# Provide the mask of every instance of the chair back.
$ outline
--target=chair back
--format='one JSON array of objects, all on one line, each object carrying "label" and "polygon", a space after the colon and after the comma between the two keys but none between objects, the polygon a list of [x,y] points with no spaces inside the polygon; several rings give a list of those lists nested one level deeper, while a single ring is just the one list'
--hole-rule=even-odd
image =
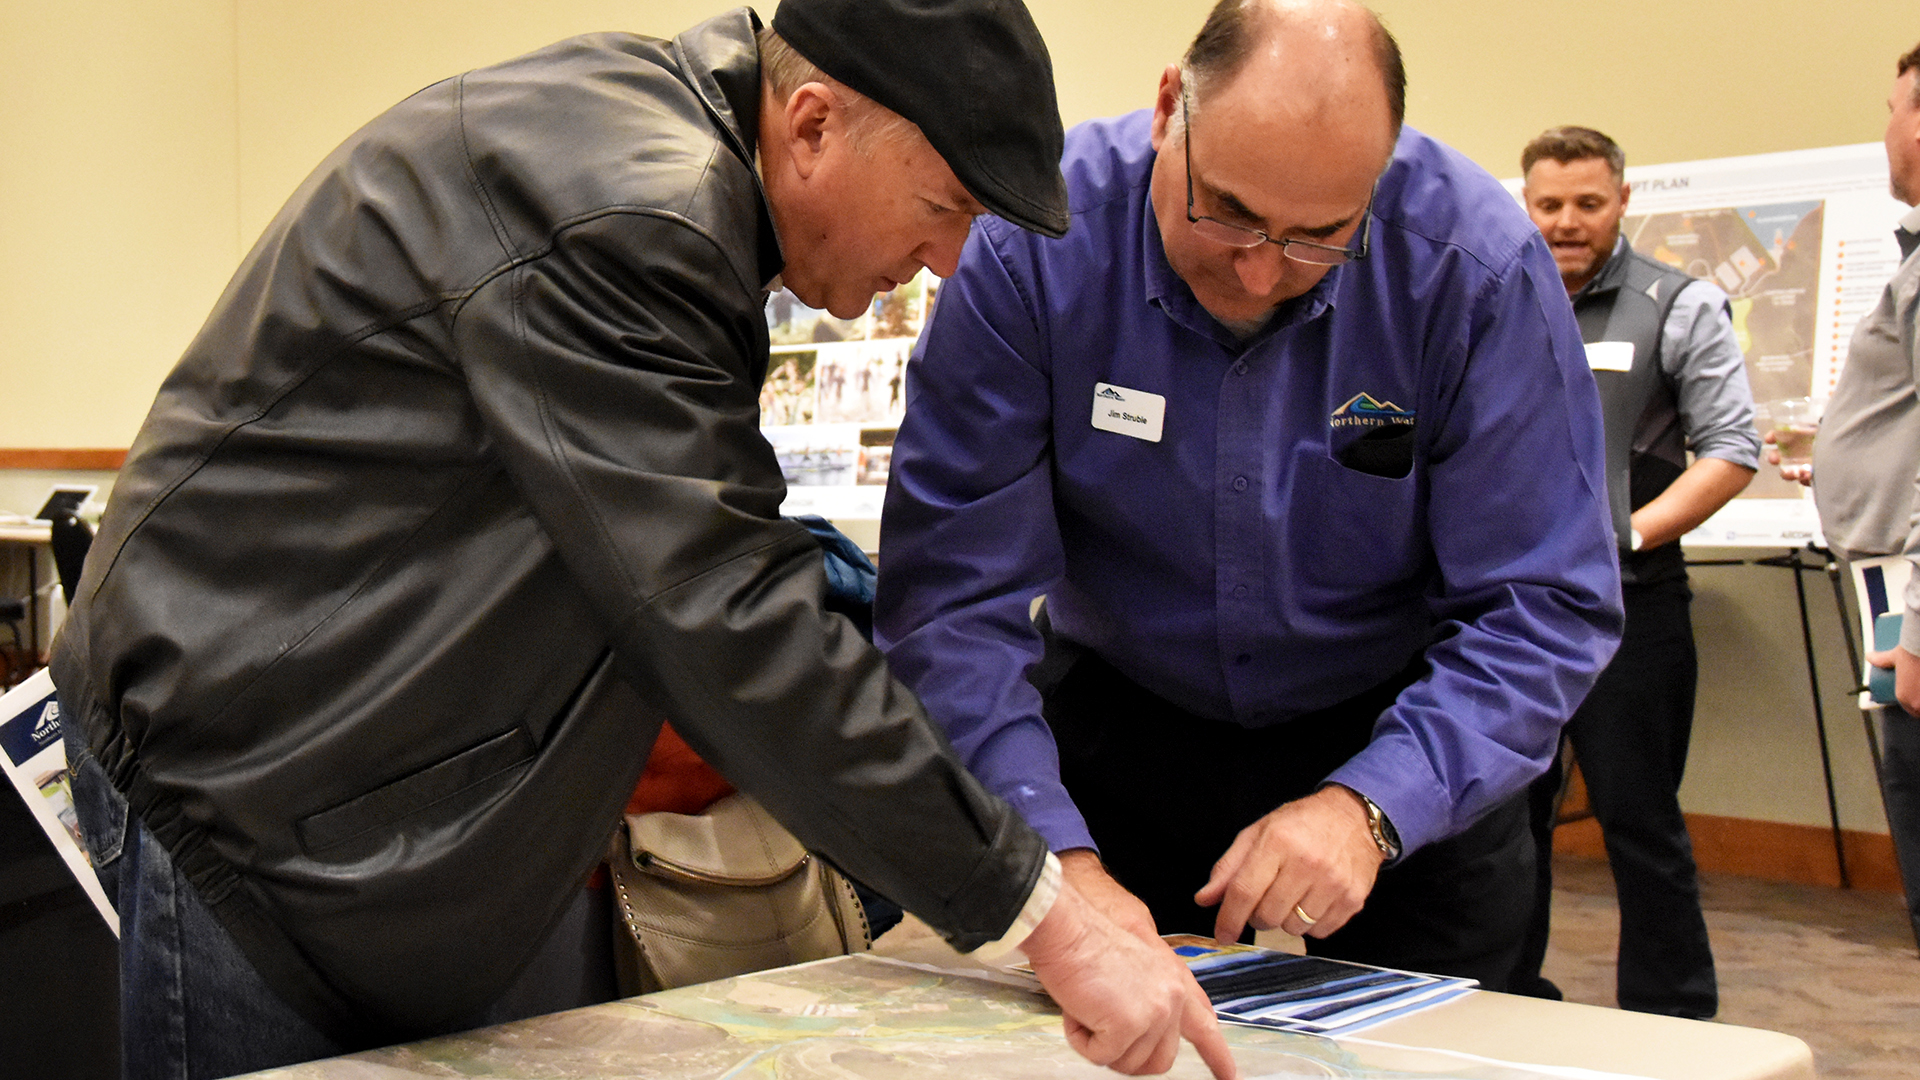
[{"label": "chair back", "polygon": [[70,511],[62,511],[55,514],[51,521],[50,545],[64,597],[68,605],[72,604],[87,552],[92,542],[93,532],[87,524]]}]

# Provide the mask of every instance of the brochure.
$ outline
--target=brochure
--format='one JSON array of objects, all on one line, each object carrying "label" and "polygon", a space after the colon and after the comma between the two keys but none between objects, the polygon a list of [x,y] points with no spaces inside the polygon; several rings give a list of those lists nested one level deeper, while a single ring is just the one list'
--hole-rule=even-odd
[{"label": "brochure", "polygon": [[[1854,560],[1849,564],[1861,623],[1861,639],[1870,649],[1883,650],[1898,644],[1904,594],[1912,567],[1903,556],[1882,556]],[[1859,708],[1867,710],[1893,703],[1893,674],[1891,670],[1873,668],[1863,662]]]},{"label": "brochure", "polygon": [[1385,1021],[1428,1008],[1475,990],[1474,980],[1414,973],[1319,957],[1298,955],[1251,945],[1222,945],[1198,935],[1168,935],[1165,940],[1189,965],[1223,1023],[1268,1027],[1335,1038],[1351,1035]]},{"label": "brochure", "polygon": [[43,669],[0,697],[0,763],[12,784],[117,938],[119,931],[119,919],[89,861],[79,833],[60,732],[58,705],[49,673]]}]

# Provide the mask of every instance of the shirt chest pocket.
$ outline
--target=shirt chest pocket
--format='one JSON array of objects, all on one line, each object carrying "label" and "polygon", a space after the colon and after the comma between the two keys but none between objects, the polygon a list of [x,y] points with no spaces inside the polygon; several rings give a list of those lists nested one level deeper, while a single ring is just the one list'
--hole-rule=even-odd
[{"label": "shirt chest pocket", "polygon": [[1397,477],[1349,467],[1327,457],[1321,448],[1309,445],[1294,450],[1294,477],[1287,504],[1281,508],[1287,545],[1281,576],[1301,582],[1319,602],[1314,607],[1358,605],[1363,609],[1376,603],[1396,604],[1421,591],[1431,557],[1421,500],[1426,474],[1412,458],[1411,432],[1402,447],[1410,460]]}]

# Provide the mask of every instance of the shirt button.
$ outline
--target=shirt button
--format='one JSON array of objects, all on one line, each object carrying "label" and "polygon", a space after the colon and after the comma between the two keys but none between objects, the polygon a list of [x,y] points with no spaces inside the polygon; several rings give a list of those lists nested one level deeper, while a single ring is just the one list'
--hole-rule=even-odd
[{"label": "shirt button", "polygon": [[1244,492],[1250,486],[1247,477],[1241,476],[1233,479],[1231,486],[1234,491],[1239,492]]},{"label": "shirt button", "polygon": [[1238,585],[1232,590],[1232,594],[1235,599],[1244,599],[1249,593],[1249,588],[1244,585]]},{"label": "shirt button", "polygon": [[1234,364],[1233,371],[1236,375],[1244,375],[1248,373],[1249,367],[1243,360]]},{"label": "shirt button", "polygon": [[1252,659],[1251,654],[1245,653],[1235,655],[1234,662],[1236,666],[1244,666],[1250,663]]}]

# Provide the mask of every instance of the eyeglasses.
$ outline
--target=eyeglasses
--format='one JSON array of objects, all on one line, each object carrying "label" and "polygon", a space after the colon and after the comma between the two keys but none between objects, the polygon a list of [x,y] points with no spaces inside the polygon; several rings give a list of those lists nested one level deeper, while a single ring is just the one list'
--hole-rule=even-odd
[{"label": "eyeglasses", "polygon": [[1373,194],[1369,196],[1356,248],[1339,247],[1295,239],[1270,237],[1266,233],[1195,213],[1190,143],[1191,126],[1186,95],[1183,91],[1181,98],[1184,129],[1182,139],[1186,162],[1187,194],[1187,218],[1198,235],[1222,244],[1243,249],[1252,249],[1266,242],[1279,245],[1285,258],[1309,265],[1336,266],[1368,255]]}]

